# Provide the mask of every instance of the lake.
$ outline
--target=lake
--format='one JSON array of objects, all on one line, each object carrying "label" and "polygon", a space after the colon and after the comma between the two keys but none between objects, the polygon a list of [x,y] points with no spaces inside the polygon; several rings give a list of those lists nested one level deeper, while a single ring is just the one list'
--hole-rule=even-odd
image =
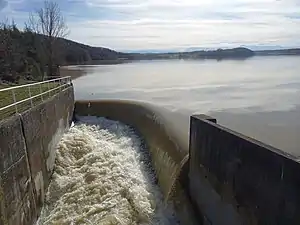
[{"label": "lake", "polygon": [[[191,114],[202,113],[208,114],[216,118],[219,123],[237,131],[267,143],[295,155],[300,156],[300,57],[292,56],[274,56],[272,57],[255,57],[244,60],[194,60],[188,61],[180,60],[168,61],[144,61],[115,65],[80,66],[86,71],[86,75],[74,80],[75,94],[76,99],[128,99],[149,102],[169,110],[183,118],[186,127],[188,127],[188,119]],[[173,123],[181,123],[175,119]]]}]

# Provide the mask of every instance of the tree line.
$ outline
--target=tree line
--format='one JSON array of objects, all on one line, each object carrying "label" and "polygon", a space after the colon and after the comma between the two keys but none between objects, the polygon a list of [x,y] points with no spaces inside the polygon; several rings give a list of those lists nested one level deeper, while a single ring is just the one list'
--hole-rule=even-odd
[{"label": "tree line", "polygon": [[52,76],[54,73],[54,69],[61,61],[59,56],[57,39],[65,37],[68,33],[68,29],[61,11],[57,3],[50,1],[45,1],[43,7],[29,15],[28,23],[26,21],[24,30],[19,30],[13,20],[11,23],[5,21],[0,24],[0,79],[9,82],[16,82],[21,79],[26,80],[37,80],[44,79],[45,75]]},{"label": "tree line", "polygon": [[16,83],[21,81],[36,80],[40,80],[57,75],[57,69],[59,65],[83,64],[108,60],[115,61],[128,55],[105,48],[99,47],[93,47],[65,39],[69,32],[65,19],[59,6],[56,2],[46,0],[41,8],[30,14],[28,20],[25,24],[24,29],[20,30],[14,22],[3,21],[0,25],[0,82]]}]

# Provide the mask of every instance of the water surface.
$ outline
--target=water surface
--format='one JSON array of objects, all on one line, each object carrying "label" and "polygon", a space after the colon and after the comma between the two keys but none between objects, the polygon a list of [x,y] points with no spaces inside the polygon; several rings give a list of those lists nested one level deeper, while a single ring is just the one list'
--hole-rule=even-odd
[{"label": "water surface", "polygon": [[279,148],[296,155],[300,155],[300,76],[300,57],[286,56],[279,57],[255,57],[245,60],[225,60],[221,61],[209,60],[186,61],[182,60],[167,61],[146,61],[117,65],[91,66],[84,67],[88,75],[79,78],[74,81],[76,99],[128,99],[149,102],[173,111],[179,118],[172,121],[188,133],[189,114],[204,113],[217,117],[219,123],[240,132],[258,139]]}]

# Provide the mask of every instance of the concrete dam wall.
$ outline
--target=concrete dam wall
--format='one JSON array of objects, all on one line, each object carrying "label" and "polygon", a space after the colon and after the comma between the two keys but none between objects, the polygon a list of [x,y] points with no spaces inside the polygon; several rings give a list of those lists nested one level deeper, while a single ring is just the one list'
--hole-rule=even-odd
[{"label": "concrete dam wall", "polygon": [[73,87],[71,86],[56,95],[42,103],[27,111],[0,122],[0,171],[1,175],[0,184],[0,209],[1,215],[0,220],[0,224],[15,225],[32,225],[37,219],[43,204],[46,190],[49,184],[55,161],[55,151],[56,145],[65,131],[68,127],[72,118],[74,106],[74,100]]},{"label": "concrete dam wall", "polygon": [[283,225],[287,224],[292,225],[300,224],[300,165],[296,158],[282,151],[223,127],[217,124],[215,119],[201,115],[191,117],[190,126],[190,138],[189,191],[197,211],[201,211],[204,220],[204,224],[225,225],[229,224],[234,225]]}]

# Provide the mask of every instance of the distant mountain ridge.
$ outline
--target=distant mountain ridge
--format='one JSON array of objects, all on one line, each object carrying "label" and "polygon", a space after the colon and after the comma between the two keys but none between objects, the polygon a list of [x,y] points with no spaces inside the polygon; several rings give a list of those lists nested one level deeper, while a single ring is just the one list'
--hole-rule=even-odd
[{"label": "distant mountain ridge", "polygon": [[267,50],[255,51],[255,55],[260,56],[269,56],[274,55],[272,56],[281,55],[300,55],[300,48],[290,48],[292,49],[287,49],[271,50]]},{"label": "distant mountain ridge", "polygon": [[[192,47],[188,48],[183,51],[176,51],[175,49],[163,50],[157,50],[153,49],[151,50],[131,51],[122,52],[113,50],[108,48],[96,47],[90,46],[66,39],[60,39],[61,50],[63,48],[62,60],[59,60],[64,64],[84,64],[88,63],[99,64],[121,63],[130,60],[143,60],[166,59],[223,59],[230,58],[243,59],[258,55],[258,56],[283,55],[300,55],[300,48],[284,49],[280,46],[251,46],[257,50],[251,50],[250,48],[244,47],[217,49]],[[259,50],[264,47],[268,48],[265,50]],[[278,47],[279,49],[274,50],[272,49]]]},{"label": "distant mountain ridge", "polygon": [[[217,47],[198,47],[194,46],[196,47],[192,47],[182,48],[184,47],[179,48],[161,49],[149,49],[129,50],[124,50],[120,52],[129,53],[144,53],[142,54],[149,53],[172,53],[185,52],[204,51],[213,51],[219,49],[226,49],[237,48],[235,47],[224,47],[226,46],[215,48]],[[253,51],[279,50],[290,49],[295,49],[298,47],[284,47],[280,45],[241,45],[236,47],[240,47],[245,48],[252,50]]]},{"label": "distant mountain ridge", "polygon": [[138,53],[130,54],[133,59],[138,60],[144,60],[165,59],[215,59],[236,58],[247,58],[253,56],[254,56],[254,52],[249,49],[245,48],[234,48],[230,49],[220,49],[212,51],[200,51],[186,52],[164,53]]}]

